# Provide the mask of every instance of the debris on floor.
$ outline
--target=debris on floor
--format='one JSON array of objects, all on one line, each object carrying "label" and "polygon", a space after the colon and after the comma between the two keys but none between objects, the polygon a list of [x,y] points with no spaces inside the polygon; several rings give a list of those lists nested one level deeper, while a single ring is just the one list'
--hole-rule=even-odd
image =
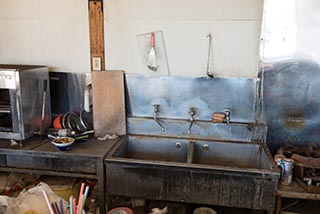
[{"label": "debris on floor", "polygon": [[5,186],[4,195],[9,196],[12,192],[16,192],[30,185],[34,185],[34,184],[40,177],[40,175],[27,174],[19,173],[10,173],[7,178],[4,182],[6,183]]},{"label": "debris on floor", "polygon": [[72,196],[77,200],[78,200],[79,191],[80,191],[81,182],[82,181],[77,178],[66,177],[46,176],[42,176],[41,179],[41,181],[49,185],[52,190],[59,196],[63,198],[64,200],[68,201],[71,195]]},{"label": "debris on floor", "polygon": [[[0,213],[9,214],[29,214],[27,213],[40,214],[49,213],[49,210],[42,192],[46,192],[50,201],[55,202],[59,202],[61,198],[55,194],[52,190],[46,183],[40,182],[37,186],[28,190],[22,190],[19,195],[15,198],[6,196],[0,196]],[[65,209],[64,211],[66,214],[66,208],[68,207],[68,203],[64,200],[62,200],[63,205]]]},{"label": "debris on floor", "polygon": [[1,172],[0,173],[0,193],[2,193],[6,190],[5,189],[6,186],[9,173]]},{"label": "debris on floor", "polygon": [[168,210],[168,207],[166,207],[162,209],[156,208],[154,208],[151,210],[152,212],[148,214],[167,214]]}]

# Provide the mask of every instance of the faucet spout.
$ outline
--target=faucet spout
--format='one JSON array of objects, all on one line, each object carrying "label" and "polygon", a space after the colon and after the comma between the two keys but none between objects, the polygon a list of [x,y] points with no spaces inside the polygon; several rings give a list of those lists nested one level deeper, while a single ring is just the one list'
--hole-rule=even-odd
[{"label": "faucet spout", "polygon": [[163,131],[164,133],[165,129],[164,126],[161,124],[158,118],[157,119],[155,115],[154,118],[154,119],[157,124],[161,127],[161,131]]},{"label": "faucet spout", "polygon": [[161,106],[157,104],[156,104],[154,105],[153,106],[153,118],[157,124],[161,127],[161,131],[163,131],[164,133],[165,129],[163,125],[162,125],[159,119],[158,117],[157,119],[157,116],[160,111],[159,107]]},{"label": "faucet spout", "polygon": [[190,122],[187,134],[190,135],[191,133],[191,129],[193,125],[194,121],[194,117],[196,114],[197,108],[193,107],[191,107],[189,112],[188,112],[190,116]]}]

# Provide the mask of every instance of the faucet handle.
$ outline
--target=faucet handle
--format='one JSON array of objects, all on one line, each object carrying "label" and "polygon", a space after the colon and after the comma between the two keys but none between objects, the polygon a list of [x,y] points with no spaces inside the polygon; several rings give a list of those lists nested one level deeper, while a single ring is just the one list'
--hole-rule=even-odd
[{"label": "faucet handle", "polygon": [[231,113],[231,109],[229,108],[225,108],[223,112],[227,115],[230,115]]},{"label": "faucet handle", "polygon": [[230,121],[231,112],[231,109],[229,108],[225,108],[224,110],[225,118],[228,125]]},{"label": "faucet handle", "polygon": [[160,105],[158,104],[154,104],[153,106],[153,110],[154,114],[158,114],[156,113],[160,112]]},{"label": "faucet handle", "polygon": [[192,118],[195,114],[196,115],[197,112],[197,108],[195,107],[191,107],[188,113],[189,113],[189,114]]}]

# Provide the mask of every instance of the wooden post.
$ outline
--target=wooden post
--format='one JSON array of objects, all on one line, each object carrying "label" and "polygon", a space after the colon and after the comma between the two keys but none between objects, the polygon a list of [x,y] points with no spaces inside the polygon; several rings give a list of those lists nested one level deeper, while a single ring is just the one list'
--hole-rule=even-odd
[{"label": "wooden post", "polygon": [[105,66],[104,45],[104,21],[103,4],[103,0],[89,0],[89,22],[90,44],[90,63],[91,71],[98,71],[105,70]]}]

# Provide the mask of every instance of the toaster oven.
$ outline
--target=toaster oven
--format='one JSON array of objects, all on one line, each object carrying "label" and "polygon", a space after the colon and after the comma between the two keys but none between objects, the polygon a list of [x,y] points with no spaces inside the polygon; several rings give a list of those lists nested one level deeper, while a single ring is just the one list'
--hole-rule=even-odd
[{"label": "toaster oven", "polygon": [[33,135],[33,133],[42,130],[51,125],[51,114],[50,93],[48,67],[44,66],[22,65],[0,65],[0,138],[5,139],[25,140],[27,138]]}]

